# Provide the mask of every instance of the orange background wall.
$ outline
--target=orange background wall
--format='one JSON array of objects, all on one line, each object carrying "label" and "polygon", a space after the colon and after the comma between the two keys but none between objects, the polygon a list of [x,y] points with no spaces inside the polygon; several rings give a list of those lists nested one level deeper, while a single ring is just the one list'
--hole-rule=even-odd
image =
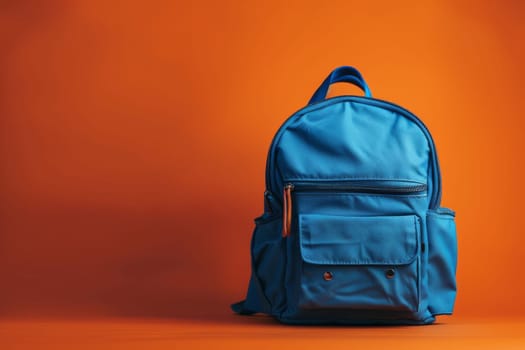
[{"label": "orange background wall", "polygon": [[[170,316],[192,313],[227,312],[229,302],[243,298],[249,274],[249,244],[253,218],[261,213],[266,153],[273,134],[284,119],[303,105],[330,69],[345,63],[360,68],[375,96],[401,104],[421,116],[433,134],[438,147],[443,175],[443,204],[457,210],[459,250],[457,315],[525,313],[523,201],[524,99],[524,6],[522,1],[339,1],[263,1],[124,2],[110,1],[1,1],[0,11],[0,315],[111,315]],[[337,93],[358,93],[356,89],[338,87]]]}]

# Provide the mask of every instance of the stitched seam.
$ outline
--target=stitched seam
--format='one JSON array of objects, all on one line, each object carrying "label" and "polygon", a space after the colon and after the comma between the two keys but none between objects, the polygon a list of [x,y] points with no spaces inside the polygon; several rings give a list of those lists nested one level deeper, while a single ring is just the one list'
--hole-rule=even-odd
[{"label": "stitched seam", "polygon": [[341,264],[364,265],[407,265],[413,262],[416,256],[407,256],[403,259],[386,261],[385,260],[379,261],[372,261],[366,260],[360,261],[338,260],[316,260],[316,258],[308,255],[303,255],[304,259],[309,259],[312,261],[316,261],[312,264]]},{"label": "stitched seam", "polygon": [[[304,233],[305,229],[304,225],[304,219],[303,215],[299,216],[299,233],[301,237],[300,245],[301,253],[303,260],[311,260],[306,262],[317,264],[340,264],[363,265],[407,265],[413,263],[417,256],[417,247],[418,241],[416,236],[416,252],[411,256],[408,255],[404,257],[395,260],[387,261],[383,260],[379,261],[363,260],[364,261],[354,260],[319,260],[315,257],[308,255],[304,253],[304,249],[308,249],[303,241],[305,237]],[[417,224],[416,222],[417,216],[413,216],[414,229],[414,233],[417,237]],[[309,244],[311,241],[311,235],[307,235]],[[408,250],[409,246],[407,244],[405,249]]]},{"label": "stitched seam", "polygon": [[[415,198],[419,197],[423,198],[424,197],[428,197],[428,193],[406,195],[408,194],[373,194],[369,193],[351,192],[343,192],[331,191],[329,195],[344,195],[351,196],[374,197],[385,197],[389,198],[392,197]],[[326,196],[326,193],[312,192],[304,192],[300,193],[297,191],[294,195],[307,196]]]},{"label": "stitched seam", "polygon": [[300,180],[341,180],[348,179],[357,180],[361,179],[362,180],[371,180],[390,181],[413,182],[419,182],[419,180],[404,178],[389,178],[377,177],[355,176],[333,177],[317,177],[307,176],[309,177],[303,176],[305,177],[288,177],[284,180],[285,182],[289,181]]}]

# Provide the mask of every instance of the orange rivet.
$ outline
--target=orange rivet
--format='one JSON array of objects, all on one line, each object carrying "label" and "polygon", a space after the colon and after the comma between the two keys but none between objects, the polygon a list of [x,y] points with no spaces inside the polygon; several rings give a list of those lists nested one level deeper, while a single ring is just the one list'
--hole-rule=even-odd
[{"label": "orange rivet", "polygon": [[332,273],[327,271],[328,272],[324,272],[323,275],[324,280],[329,281],[333,279],[333,275]]}]

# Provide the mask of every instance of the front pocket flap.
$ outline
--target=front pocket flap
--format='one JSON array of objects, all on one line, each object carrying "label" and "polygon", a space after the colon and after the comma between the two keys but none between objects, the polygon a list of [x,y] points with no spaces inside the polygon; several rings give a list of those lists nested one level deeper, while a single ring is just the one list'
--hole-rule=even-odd
[{"label": "front pocket flap", "polygon": [[303,214],[299,216],[300,249],[303,260],[308,263],[326,265],[399,265],[411,263],[416,258],[419,227],[419,218],[413,215],[401,216],[383,216],[353,217]]}]

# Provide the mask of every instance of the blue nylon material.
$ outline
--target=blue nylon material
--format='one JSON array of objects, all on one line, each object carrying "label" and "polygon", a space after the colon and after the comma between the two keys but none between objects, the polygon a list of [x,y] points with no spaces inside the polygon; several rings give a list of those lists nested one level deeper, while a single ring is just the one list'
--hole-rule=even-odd
[{"label": "blue nylon material", "polygon": [[329,106],[344,102],[352,102],[353,104],[371,106],[396,114],[396,118],[404,118],[409,120],[419,127],[426,137],[431,150],[430,161],[431,168],[429,171],[432,178],[427,184],[431,196],[430,201],[430,208],[435,209],[440,206],[441,194],[441,182],[439,166],[437,155],[432,138],[424,124],[414,115],[405,109],[391,103],[385,101],[355,96],[342,96],[329,99],[322,103],[306,107],[300,110],[287,119],[279,129],[276,134],[269,149],[266,165],[266,187],[269,192],[280,194],[282,190],[282,177],[276,165],[277,149],[282,136],[287,132],[288,127],[302,118],[304,114],[323,109]]},{"label": "blue nylon material", "polygon": [[[347,310],[345,321],[341,323],[366,323],[371,319],[388,323],[407,323],[406,320],[384,320],[385,314],[378,318],[377,312],[390,310],[401,319],[401,313],[410,319],[423,323],[429,322],[432,318],[426,307],[425,292],[419,287],[426,282],[421,273],[426,261],[420,251],[421,243],[426,243],[424,220],[413,213],[425,212],[428,205],[428,197],[426,192],[412,195],[353,193],[338,191],[326,192],[304,190],[294,192],[293,201],[298,216],[291,236],[287,238],[291,260],[287,267],[287,309],[282,316],[287,323],[326,323],[318,314],[326,314],[326,310]],[[326,270],[334,273],[333,283],[323,283],[322,276]],[[388,279],[384,273],[389,267],[397,271],[394,279]],[[391,181],[391,187],[402,186],[403,182]],[[383,185],[383,181],[368,180],[369,185],[376,183]]]},{"label": "blue nylon material", "polygon": [[456,294],[456,279],[455,279],[457,260],[457,252],[456,229],[454,215],[448,214],[443,214],[436,211],[428,211],[427,216],[427,222],[429,241],[429,267],[428,271],[429,281],[429,308],[432,313],[436,315],[452,313]]},{"label": "blue nylon material", "polygon": [[[303,275],[298,299],[299,309],[326,308],[387,309],[411,311],[416,312],[418,307],[418,269],[417,258],[420,222],[416,216],[351,217],[318,215],[299,215],[299,230],[302,258],[305,263],[303,267]],[[325,282],[322,278],[326,270],[333,274],[333,279]],[[394,267],[395,276],[390,279],[385,276],[386,270]]]},{"label": "blue nylon material", "polygon": [[[411,180],[427,183],[429,146],[427,140],[419,127],[405,118],[399,118],[394,113],[370,106],[344,101],[309,113],[305,113],[301,118],[289,125],[286,132],[282,136],[276,151],[278,168],[282,177],[288,179],[312,179],[327,180],[350,179],[384,179]],[[284,186],[282,182],[278,186]]]},{"label": "blue nylon material", "polygon": [[[368,266],[349,266],[343,267],[335,265],[331,267],[305,264],[302,273],[303,280],[296,300],[297,304],[296,313],[289,312],[285,315],[290,318],[299,318],[303,315],[304,311],[330,309],[347,309],[347,316],[351,316],[354,310],[390,310],[394,312],[409,312],[416,313],[418,308],[418,285],[417,281],[418,265],[415,261],[413,264],[394,267],[395,274],[392,279],[387,279],[384,274],[388,267]],[[333,279],[329,281],[323,281],[323,275],[327,270],[333,275]]]},{"label": "blue nylon material", "polygon": [[313,264],[326,265],[403,265],[412,262],[416,256],[419,230],[420,223],[416,216],[362,216],[356,217],[317,215],[299,215],[299,223],[300,245],[303,261]]},{"label": "blue nylon material", "polygon": [[[390,103],[370,98],[347,96],[323,101],[330,83],[347,80],[369,91],[359,72],[352,67],[342,67],[327,78],[312,97],[314,105],[304,108],[288,119],[278,131],[269,150],[266,176],[265,213],[257,219],[252,241],[252,276],[246,301],[234,305],[233,310],[240,313],[268,313],[285,323],[302,324],[337,323],[346,324],[431,324],[437,315],[452,313],[456,294],[455,274],[457,259],[456,233],[453,212],[439,207],[441,195],[440,173],[434,144],[428,130],[418,118],[405,110]],[[297,189],[291,193],[291,233],[285,238],[281,237],[283,225],[283,190],[286,184],[320,184],[309,189]],[[426,191],[411,192],[403,190],[410,183],[427,184]],[[350,190],[355,183],[375,190],[371,193]],[[330,281],[323,278],[325,272],[333,273]]]},{"label": "blue nylon material", "polygon": [[263,289],[264,299],[268,301],[270,313],[277,312],[284,304],[284,295],[281,284],[276,282],[283,278],[285,263],[285,257],[281,237],[281,216],[275,217],[265,219],[257,224],[253,235],[252,242],[253,276]]}]

